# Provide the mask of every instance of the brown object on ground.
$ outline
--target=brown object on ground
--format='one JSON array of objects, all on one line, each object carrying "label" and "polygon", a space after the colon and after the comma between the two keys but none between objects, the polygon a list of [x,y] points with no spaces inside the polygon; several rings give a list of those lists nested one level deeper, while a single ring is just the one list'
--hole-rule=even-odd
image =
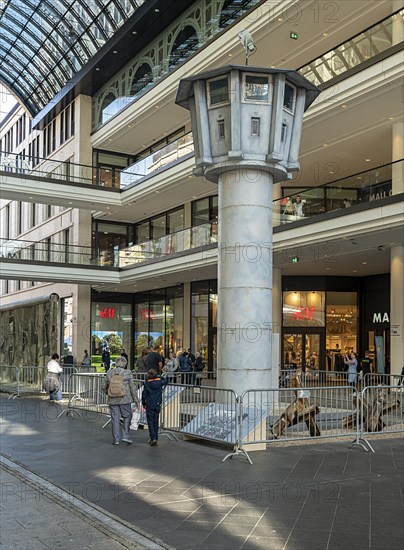
[{"label": "brown object on ground", "polygon": [[[397,399],[393,400],[385,387],[380,386],[378,389],[370,394],[366,392],[362,394],[363,406],[363,426],[365,431],[370,432],[377,432],[382,431],[385,426],[385,424],[382,419],[384,415],[400,406],[400,402]],[[353,414],[343,420],[343,427],[354,428],[357,424],[357,415],[355,411]],[[361,415],[360,402],[358,405],[358,397],[354,395],[354,407],[358,406]]]},{"label": "brown object on ground", "polygon": [[[303,421],[305,422],[309,431],[311,437],[317,437],[321,435],[315,418],[319,413],[320,408],[316,405],[310,405],[308,397],[299,397],[299,392],[295,390],[295,398],[285,410],[277,421],[272,425],[271,429],[274,439],[277,439],[283,435],[287,427],[294,425]],[[289,378],[291,388],[302,388],[301,381],[301,371],[297,371],[295,376]]]}]

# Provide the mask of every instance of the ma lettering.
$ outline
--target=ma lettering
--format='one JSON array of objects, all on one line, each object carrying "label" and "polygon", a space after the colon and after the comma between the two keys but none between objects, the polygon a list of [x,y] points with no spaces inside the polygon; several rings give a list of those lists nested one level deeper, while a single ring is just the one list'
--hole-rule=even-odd
[{"label": "ma lettering", "polygon": [[390,322],[389,318],[389,314],[386,312],[385,312],[382,317],[382,313],[374,313],[373,316],[373,323],[382,323],[386,322],[388,323]]}]

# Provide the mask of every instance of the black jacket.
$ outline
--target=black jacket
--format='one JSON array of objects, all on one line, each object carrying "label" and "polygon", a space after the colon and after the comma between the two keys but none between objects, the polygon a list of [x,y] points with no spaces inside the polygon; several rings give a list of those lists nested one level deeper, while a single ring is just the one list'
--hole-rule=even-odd
[{"label": "black jacket", "polygon": [[162,392],[167,384],[167,380],[162,377],[157,377],[152,379],[148,379],[145,383],[143,390],[142,397],[142,403],[144,407],[149,408],[155,408],[161,406],[162,400]]}]

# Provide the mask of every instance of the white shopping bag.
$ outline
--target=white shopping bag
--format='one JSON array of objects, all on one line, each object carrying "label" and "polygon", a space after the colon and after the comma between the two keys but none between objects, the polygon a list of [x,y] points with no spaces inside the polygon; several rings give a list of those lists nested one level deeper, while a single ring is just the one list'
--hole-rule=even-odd
[{"label": "white shopping bag", "polygon": [[130,429],[135,430],[137,430],[139,425],[140,417],[141,413],[139,409],[140,408],[137,408],[133,409],[131,422],[130,427]]}]

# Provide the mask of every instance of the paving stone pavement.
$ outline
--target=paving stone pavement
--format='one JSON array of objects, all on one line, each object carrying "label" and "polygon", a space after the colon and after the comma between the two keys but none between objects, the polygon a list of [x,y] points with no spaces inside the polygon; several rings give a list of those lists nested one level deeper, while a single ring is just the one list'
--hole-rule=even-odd
[{"label": "paving stone pavement", "polygon": [[[137,529],[150,534],[179,550],[306,550],[401,550],[404,546],[404,441],[402,437],[385,436],[371,439],[375,454],[367,453],[358,447],[349,449],[350,440],[288,446],[270,446],[266,452],[252,453],[253,466],[239,456],[222,464],[227,449],[199,442],[171,441],[161,438],[157,447],[147,446],[148,434],[143,429],[133,433],[133,445],[112,446],[110,427],[103,429],[105,418],[91,413],[86,414],[80,419],[63,416],[57,421],[60,406],[51,406],[45,401],[33,398],[12,401],[0,396],[2,425],[1,452],[72,494],[120,518]],[[12,534],[14,528],[20,529],[11,510],[15,505],[18,513],[23,513],[17,500],[5,504],[2,499],[1,506],[7,509],[6,535]],[[46,544],[45,533],[39,533],[34,521],[24,528],[33,533],[31,539]],[[62,518],[56,525],[70,534],[68,525],[75,526],[75,521],[62,511]],[[91,533],[83,530],[80,548],[92,548]],[[18,548],[4,543],[0,548]],[[53,544],[52,548],[72,548]],[[52,544],[53,531],[47,543]]]}]

